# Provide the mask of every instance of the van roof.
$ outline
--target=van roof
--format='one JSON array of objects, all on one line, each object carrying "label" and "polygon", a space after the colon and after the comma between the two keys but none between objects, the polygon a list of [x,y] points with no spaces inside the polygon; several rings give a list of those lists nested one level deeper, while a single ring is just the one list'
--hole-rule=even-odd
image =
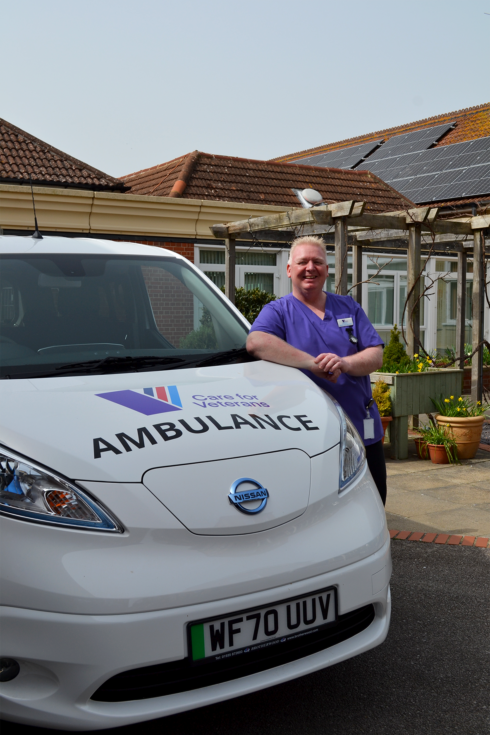
[{"label": "van roof", "polygon": [[30,236],[20,236],[2,235],[0,239],[0,254],[38,253],[93,255],[97,254],[112,255],[128,255],[160,257],[170,257],[184,259],[183,257],[172,251],[163,248],[125,241],[121,242],[103,239],[53,236],[45,236],[41,239],[34,239]]}]

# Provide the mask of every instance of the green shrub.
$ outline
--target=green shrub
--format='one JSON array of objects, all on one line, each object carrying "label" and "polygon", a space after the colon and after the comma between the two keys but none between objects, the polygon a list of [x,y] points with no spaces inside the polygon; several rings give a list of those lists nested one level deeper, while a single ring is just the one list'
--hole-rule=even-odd
[{"label": "green shrub", "polygon": [[194,330],[180,340],[180,348],[197,349],[215,349],[217,346],[217,341],[211,316],[209,312],[206,308],[203,308],[203,313],[200,320],[200,327],[198,330]]},{"label": "green shrub", "polygon": [[381,380],[377,380],[373,389],[372,395],[377,405],[380,415],[384,417],[391,415],[392,408],[390,394],[390,386]]},{"label": "green shrub", "polygon": [[396,372],[401,367],[405,366],[410,360],[403,345],[400,343],[400,332],[395,324],[390,334],[390,340],[383,353],[383,365],[382,370],[386,372]]},{"label": "green shrub", "polygon": [[[264,306],[272,301],[276,300],[276,296],[258,288],[249,290],[240,287],[235,289],[235,305],[245,318],[252,324]],[[221,290],[224,292],[224,286]]]}]

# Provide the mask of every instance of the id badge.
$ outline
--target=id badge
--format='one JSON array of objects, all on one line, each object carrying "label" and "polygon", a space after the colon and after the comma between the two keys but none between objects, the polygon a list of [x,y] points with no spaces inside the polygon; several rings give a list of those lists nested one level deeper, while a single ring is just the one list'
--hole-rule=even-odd
[{"label": "id badge", "polygon": [[372,418],[367,418],[363,420],[364,430],[364,439],[373,439],[375,438],[374,429],[374,419]]}]

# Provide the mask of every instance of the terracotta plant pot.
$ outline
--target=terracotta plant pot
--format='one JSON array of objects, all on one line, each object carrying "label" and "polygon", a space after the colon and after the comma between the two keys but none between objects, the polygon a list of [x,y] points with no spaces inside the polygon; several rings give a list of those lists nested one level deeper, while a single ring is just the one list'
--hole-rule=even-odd
[{"label": "terracotta plant pot", "polygon": [[415,438],[415,445],[418,457],[423,460],[429,460],[429,455],[427,443],[420,437]]},{"label": "terracotta plant pot", "polygon": [[437,464],[449,464],[449,459],[444,445],[439,445],[429,444],[427,446],[429,451],[431,462]]},{"label": "terracotta plant pot", "polygon": [[476,417],[450,417],[437,415],[436,419],[439,426],[446,426],[450,428],[450,433],[456,442],[459,459],[472,459],[475,455],[479,447],[483,423],[485,419],[484,415]]},{"label": "terracotta plant pot", "polygon": [[383,432],[382,443],[384,443],[385,439],[386,428],[388,427],[389,423],[393,420],[393,416],[380,416],[383,428]]}]

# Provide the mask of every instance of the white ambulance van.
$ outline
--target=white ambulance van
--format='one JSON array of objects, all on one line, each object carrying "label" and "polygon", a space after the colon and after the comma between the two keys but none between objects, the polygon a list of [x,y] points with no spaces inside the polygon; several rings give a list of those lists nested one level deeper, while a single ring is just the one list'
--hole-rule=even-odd
[{"label": "white ambulance van", "polygon": [[153,719],[259,690],[340,662],[382,643],[390,621],[390,541],[382,505],[366,464],[362,441],[342,409],[300,371],[251,358],[244,349],[249,324],[219,290],[187,260],[167,250],[135,244],[86,239],[13,237],[0,236],[0,520],[1,524],[0,703],[3,718],[21,723],[68,730],[102,729]]}]

